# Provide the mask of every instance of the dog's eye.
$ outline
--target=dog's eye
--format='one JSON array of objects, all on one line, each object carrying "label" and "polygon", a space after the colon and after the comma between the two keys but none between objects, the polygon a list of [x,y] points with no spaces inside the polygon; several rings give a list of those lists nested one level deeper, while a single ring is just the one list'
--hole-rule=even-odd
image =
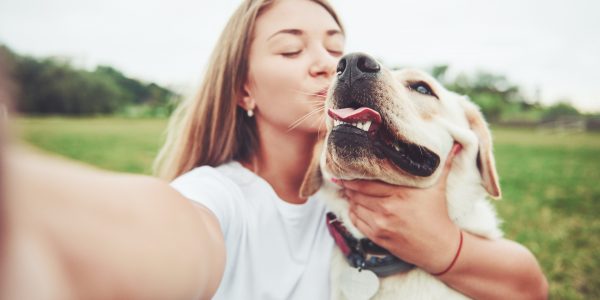
[{"label": "dog's eye", "polygon": [[409,88],[412,90],[424,95],[427,95],[432,96],[437,98],[437,97],[433,92],[430,86],[426,83],[422,81],[418,81],[420,82],[411,83],[409,84]]}]

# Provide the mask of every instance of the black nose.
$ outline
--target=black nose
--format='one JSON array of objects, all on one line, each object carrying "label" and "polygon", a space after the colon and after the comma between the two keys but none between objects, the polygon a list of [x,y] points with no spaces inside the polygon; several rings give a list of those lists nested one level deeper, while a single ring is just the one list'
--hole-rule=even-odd
[{"label": "black nose", "polygon": [[368,55],[363,53],[351,53],[342,57],[339,62],[337,68],[337,72],[338,80],[347,82],[351,84],[355,81],[366,76],[370,74],[374,74],[378,73],[381,69],[379,63],[374,59]]}]

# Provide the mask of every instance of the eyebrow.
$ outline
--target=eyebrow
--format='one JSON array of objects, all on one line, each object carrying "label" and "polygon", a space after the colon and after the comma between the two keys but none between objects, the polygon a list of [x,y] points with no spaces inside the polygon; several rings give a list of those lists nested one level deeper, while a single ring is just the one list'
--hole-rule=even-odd
[{"label": "eyebrow", "polygon": [[[279,31],[278,31],[270,36],[270,37],[266,39],[269,40],[275,36],[279,34],[289,34],[297,36],[301,36],[304,32],[302,30],[298,29],[284,29]],[[343,36],[343,34],[340,30],[336,29],[331,29],[326,31],[327,36],[331,36],[339,34]]]}]

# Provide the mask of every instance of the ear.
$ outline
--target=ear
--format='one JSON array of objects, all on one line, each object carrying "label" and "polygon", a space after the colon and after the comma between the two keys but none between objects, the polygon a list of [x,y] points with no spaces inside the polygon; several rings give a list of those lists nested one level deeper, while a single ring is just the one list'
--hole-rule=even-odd
[{"label": "ear", "polygon": [[248,84],[244,84],[243,91],[243,97],[239,100],[238,105],[244,109],[245,110],[254,109],[256,105],[255,101],[250,94]]},{"label": "ear", "polygon": [[322,138],[316,144],[313,151],[313,155],[311,161],[300,188],[300,194],[299,194],[301,198],[307,198],[313,195],[318,191],[321,186],[323,182],[323,177],[320,168],[320,159],[322,150],[324,142]]},{"label": "ear", "polygon": [[477,165],[482,178],[484,187],[490,196],[496,199],[501,198],[501,192],[494,157],[492,151],[492,138],[486,122],[482,114],[477,106],[464,97],[461,102],[470,127],[477,137],[479,142],[479,150],[477,158]]}]

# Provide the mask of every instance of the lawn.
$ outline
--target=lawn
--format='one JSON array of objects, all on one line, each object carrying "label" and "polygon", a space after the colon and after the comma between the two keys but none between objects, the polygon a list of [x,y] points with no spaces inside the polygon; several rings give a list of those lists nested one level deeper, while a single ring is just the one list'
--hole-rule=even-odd
[{"label": "lawn", "polygon": [[21,136],[29,143],[44,150],[55,153],[77,160],[83,161],[105,169],[137,173],[152,174],[151,164],[163,140],[163,134],[167,123],[167,119],[142,119],[102,118],[55,118],[27,118],[19,120],[18,127]]},{"label": "lawn", "polygon": [[[562,134],[521,129],[494,128],[495,151],[504,199],[496,203],[499,214],[505,221],[503,227],[507,237],[525,245],[536,255],[550,282],[550,299],[600,299],[600,207],[600,133],[580,133]],[[166,120],[134,120],[107,118],[75,119],[54,118],[26,118],[19,120],[22,137],[29,143],[42,149],[108,169],[129,172],[151,174],[151,163],[162,141]]]}]

